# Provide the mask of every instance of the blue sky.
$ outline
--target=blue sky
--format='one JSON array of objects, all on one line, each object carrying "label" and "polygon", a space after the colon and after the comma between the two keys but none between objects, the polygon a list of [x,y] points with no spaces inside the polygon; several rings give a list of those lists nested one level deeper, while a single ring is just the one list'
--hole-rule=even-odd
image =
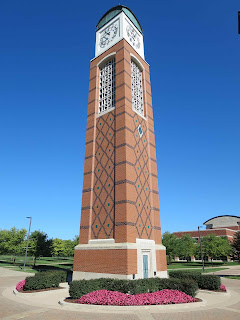
[{"label": "blue sky", "polygon": [[[119,2],[109,1],[49,0],[35,1],[26,0],[20,1],[9,0],[1,3],[0,22],[0,201],[1,229],[29,227],[26,216],[33,216],[32,229],[42,230],[52,237],[68,239],[79,233],[88,89],[90,59],[94,58],[95,26],[103,14]],[[194,230],[209,218],[225,214],[240,215],[240,131],[239,127],[240,111],[240,37],[237,33],[237,15],[240,5],[238,0],[166,1],[123,1],[134,12],[143,27],[146,61],[150,64],[156,139],[162,231]]]}]

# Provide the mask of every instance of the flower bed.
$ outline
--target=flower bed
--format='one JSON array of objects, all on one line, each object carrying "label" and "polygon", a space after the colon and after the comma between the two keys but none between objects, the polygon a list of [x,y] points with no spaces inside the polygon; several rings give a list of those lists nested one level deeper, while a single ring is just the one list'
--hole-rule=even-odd
[{"label": "flower bed", "polygon": [[121,293],[117,291],[99,290],[92,292],[82,296],[81,298],[76,300],[76,303],[83,304],[105,305],[126,306],[154,305],[177,304],[181,303],[185,303],[196,302],[196,299],[182,292],[175,290],[164,289],[156,292],[148,293],[144,293],[132,295]]},{"label": "flower bed", "polygon": [[17,282],[16,289],[18,292],[23,290],[23,288],[25,284],[25,280],[20,281],[18,284]]},{"label": "flower bed", "polygon": [[87,280],[74,280],[69,283],[69,294],[71,299],[79,299],[83,296],[94,291],[103,290],[115,291],[123,293],[128,294],[134,295],[144,293],[151,293],[159,291],[166,289],[171,290],[177,290],[183,292],[188,295],[195,297],[198,290],[197,282],[191,279],[170,279],[154,277],[152,278],[132,280],[108,278],[104,278]]},{"label": "flower bed", "polygon": [[226,285],[221,284],[220,289],[221,290],[225,292],[227,292],[227,290],[225,286]]}]

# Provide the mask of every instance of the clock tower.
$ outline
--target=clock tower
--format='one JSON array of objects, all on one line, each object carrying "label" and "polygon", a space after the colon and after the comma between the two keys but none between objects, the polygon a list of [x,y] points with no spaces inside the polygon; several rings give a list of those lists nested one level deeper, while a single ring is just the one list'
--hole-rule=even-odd
[{"label": "clock tower", "polygon": [[157,169],[153,115],[149,66],[145,60],[142,27],[133,12],[125,6],[119,5],[107,11],[97,24],[95,52],[95,57],[91,60],[85,154],[80,233],[79,244],[75,248],[73,275],[73,280],[107,277],[123,279],[132,279],[152,277],[167,277],[166,256],[165,248],[162,244],[161,235]]}]

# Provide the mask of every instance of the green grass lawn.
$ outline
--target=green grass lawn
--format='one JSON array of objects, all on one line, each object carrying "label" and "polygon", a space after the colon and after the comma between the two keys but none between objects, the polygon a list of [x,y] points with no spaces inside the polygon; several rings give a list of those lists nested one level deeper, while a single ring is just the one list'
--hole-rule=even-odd
[{"label": "green grass lawn", "polygon": [[225,278],[229,279],[235,279],[240,280],[240,276],[229,276]]},{"label": "green grass lawn", "polygon": [[[202,263],[200,262],[172,262],[172,264],[168,265],[167,268],[168,270],[173,269],[179,269],[184,268],[182,269],[189,268],[200,268],[202,267]],[[221,267],[225,267],[233,265],[240,265],[240,263],[236,262],[213,262],[213,267],[211,262],[205,261],[207,262],[204,262],[205,267],[207,268],[211,267],[211,268]]]},{"label": "green grass lawn", "polygon": [[[72,270],[73,264],[73,257],[41,257],[37,259],[35,267],[33,267],[33,258],[31,257],[27,257],[26,266],[25,271],[27,272],[35,273],[39,271],[52,269],[59,270]],[[17,256],[16,259],[15,265],[14,265],[12,256],[2,255],[0,255],[0,267],[4,267],[8,268],[12,270],[20,271],[24,271],[23,269],[24,261],[25,256]]]},{"label": "green grass lawn", "polygon": [[[173,263],[167,266],[168,271],[179,269],[181,269],[195,271],[197,272],[202,271],[202,263],[200,262],[171,262]],[[238,262],[222,262],[218,261],[220,262],[213,262],[213,267],[211,262],[205,262],[204,264],[205,268],[204,273],[206,273],[220,271],[228,269],[228,266],[235,265],[240,265],[240,263]]]},{"label": "green grass lawn", "polygon": [[202,265],[200,264],[190,263],[192,262],[186,263],[188,262],[177,263],[173,262],[173,263],[167,266],[167,269],[173,269],[188,268],[201,268]]},{"label": "green grass lawn", "polygon": [[[229,268],[220,267],[216,268],[212,267],[214,268],[210,267],[212,268],[205,268],[203,273],[205,274],[206,273],[221,271],[226,270]],[[184,271],[187,271],[190,270],[188,271],[194,272],[202,272],[202,269],[201,268],[197,268],[193,269],[190,268],[187,270],[187,268],[184,268]],[[174,269],[168,269],[168,271],[174,271]]]},{"label": "green grass lawn", "polygon": [[[72,270],[74,257],[41,257],[36,261],[36,265],[33,269],[33,257],[27,257],[26,267],[25,271],[28,272],[35,273],[39,271],[52,269],[59,270]],[[9,268],[12,270],[23,271],[24,260],[24,256],[18,256],[16,259],[16,265],[13,264],[13,257],[6,255],[0,255],[0,267],[4,267]],[[192,271],[201,271],[202,266],[201,262],[174,262],[166,267],[168,270],[181,269],[188,269]],[[213,262],[213,268],[211,262],[205,262],[205,273],[220,271],[228,269],[227,267],[231,265],[240,265],[240,263],[236,262]]]}]

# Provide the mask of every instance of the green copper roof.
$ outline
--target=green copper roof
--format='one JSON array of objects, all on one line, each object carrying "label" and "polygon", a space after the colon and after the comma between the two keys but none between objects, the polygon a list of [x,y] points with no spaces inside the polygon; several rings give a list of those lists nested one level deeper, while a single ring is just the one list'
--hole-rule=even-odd
[{"label": "green copper roof", "polygon": [[97,25],[97,30],[98,30],[112,19],[121,12],[123,11],[128,17],[131,21],[137,28],[142,34],[142,28],[138,20],[132,11],[127,7],[122,5],[119,5],[112,8],[104,14],[102,18],[99,21]]}]

